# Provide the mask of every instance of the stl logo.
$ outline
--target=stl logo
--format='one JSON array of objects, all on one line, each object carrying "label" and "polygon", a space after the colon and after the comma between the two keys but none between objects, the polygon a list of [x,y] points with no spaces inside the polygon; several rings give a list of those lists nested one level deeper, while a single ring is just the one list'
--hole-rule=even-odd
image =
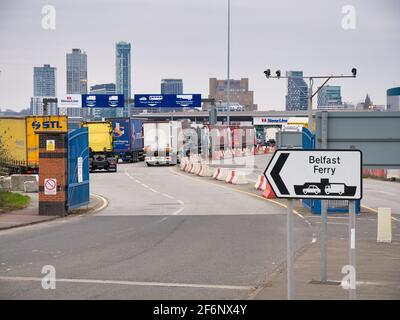
[{"label": "stl logo", "polygon": [[36,121],[33,121],[32,123],[32,127],[35,131],[36,130],[40,129],[41,125],[40,122]]},{"label": "stl logo", "polygon": [[54,6],[52,5],[45,5],[44,7],[43,5],[41,12],[43,16],[41,21],[41,25],[44,30],[55,30],[56,26],[56,11]]}]

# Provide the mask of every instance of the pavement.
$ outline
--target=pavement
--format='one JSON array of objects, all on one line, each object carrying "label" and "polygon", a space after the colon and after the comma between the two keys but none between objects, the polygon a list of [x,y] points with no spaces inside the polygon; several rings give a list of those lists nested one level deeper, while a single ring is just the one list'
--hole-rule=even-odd
[{"label": "pavement", "polygon": [[[120,164],[117,173],[94,173],[90,175],[91,192],[102,195],[109,201],[108,206],[94,214],[80,215],[75,219],[59,219],[22,228],[0,231],[0,298],[5,299],[269,299],[284,299],[286,295],[286,277],[284,273],[286,254],[286,213],[284,201],[270,201],[262,197],[260,192],[253,189],[253,185],[235,186],[208,178],[195,176],[181,171],[176,167],[147,167],[142,162],[133,164]],[[360,284],[359,297],[367,297],[362,295],[363,286],[373,293],[383,289],[382,297],[399,299],[400,295],[396,289],[398,283],[400,251],[398,245],[400,238],[400,222],[393,221],[393,244],[376,245],[376,213],[365,208],[357,218],[357,237],[359,278],[364,284]],[[320,217],[309,214],[296,200],[296,212],[294,219],[295,249],[298,257],[295,263],[296,299],[347,298],[347,292],[339,287],[341,293],[328,293],[332,286],[318,285],[309,286],[308,282],[319,277],[319,239]],[[329,261],[329,279],[341,279],[340,271],[347,258],[347,215],[335,214],[328,217]],[[45,290],[41,287],[42,269],[45,265],[54,266],[57,272],[57,289]],[[370,193],[381,188],[371,180]],[[256,157],[255,161],[266,161]]]},{"label": "pavement", "polygon": [[[43,216],[39,215],[38,210],[38,193],[26,193],[20,192],[21,194],[28,195],[31,199],[29,204],[26,208],[12,211],[4,213],[0,213],[0,230],[26,226],[39,223],[51,221],[61,217],[55,216]],[[71,215],[81,214],[95,211],[102,206],[104,202],[102,198],[96,195],[91,195],[89,204],[87,205],[71,211],[70,214]]]}]

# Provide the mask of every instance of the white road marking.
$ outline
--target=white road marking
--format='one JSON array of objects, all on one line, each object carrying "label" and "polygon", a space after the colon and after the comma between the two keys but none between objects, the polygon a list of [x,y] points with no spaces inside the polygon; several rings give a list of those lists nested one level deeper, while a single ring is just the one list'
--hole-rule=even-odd
[{"label": "white road marking", "polygon": [[149,190],[155,193],[159,192],[155,190],[156,189],[150,188],[149,189]]},{"label": "white road marking", "polygon": [[[132,281],[107,280],[89,279],[72,279],[58,278],[55,280],[59,283],[75,283],[102,284],[140,286],[167,287],[174,287],[197,288],[215,289],[238,290],[251,290],[255,288],[251,286],[229,285],[205,284],[183,283],[154,282]],[[0,280],[7,281],[34,281],[41,282],[43,278],[35,277],[26,277],[0,276]]]},{"label": "white road marking", "polygon": [[149,187],[148,185],[142,183],[141,185],[146,188],[150,188]]},{"label": "white road marking", "polygon": [[162,194],[162,195],[170,199],[175,199],[173,197],[167,194],[163,193]]},{"label": "white road marking", "polygon": [[315,237],[311,239],[313,240],[311,241],[312,243],[316,243],[317,239]]},{"label": "white road marking", "polygon": [[158,221],[160,223],[168,219],[168,217],[164,217],[164,218]]}]

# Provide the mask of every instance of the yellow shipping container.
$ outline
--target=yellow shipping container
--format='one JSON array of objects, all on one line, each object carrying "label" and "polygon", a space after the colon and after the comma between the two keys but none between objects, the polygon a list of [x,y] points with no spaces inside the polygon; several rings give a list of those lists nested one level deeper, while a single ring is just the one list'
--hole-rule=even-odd
[{"label": "yellow shipping container", "polygon": [[27,162],[29,167],[38,167],[39,163],[39,135],[35,132],[52,131],[62,131],[67,132],[68,129],[67,124],[67,116],[29,116],[26,118],[27,136]]},{"label": "yellow shipping container", "polygon": [[0,161],[3,165],[19,167],[20,166],[27,166],[27,148],[26,150],[27,142],[26,123],[24,117],[2,117],[0,120]]},{"label": "yellow shipping container", "polygon": [[7,167],[12,168],[11,172],[24,172],[31,169],[36,170],[39,165],[39,135],[35,132],[42,131],[62,131],[67,132],[67,116],[29,116],[25,117],[0,117],[0,162]]}]

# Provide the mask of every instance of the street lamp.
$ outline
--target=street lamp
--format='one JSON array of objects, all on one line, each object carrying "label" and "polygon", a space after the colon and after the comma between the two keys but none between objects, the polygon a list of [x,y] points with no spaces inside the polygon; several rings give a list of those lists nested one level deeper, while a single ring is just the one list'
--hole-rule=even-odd
[{"label": "street lamp", "polygon": [[[312,132],[313,124],[312,110],[313,104],[313,98],[325,85],[330,79],[335,78],[355,78],[357,74],[357,69],[352,67],[351,71],[352,75],[340,75],[318,76],[313,76],[301,77],[304,78],[309,79],[309,88],[308,101],[309,99],[308,108],[308,129]],[[293,78],[289,76],[281,76],[281,71],[279,70],[276,71],[276,76],[271,76],[271,70],[267,68],[264,72],[267,79],[272,78],[278,78],[276,79],[285,78]],[[313,87],[314,79],[323,79],[325,80],[321,86],[313,93]]]}]

